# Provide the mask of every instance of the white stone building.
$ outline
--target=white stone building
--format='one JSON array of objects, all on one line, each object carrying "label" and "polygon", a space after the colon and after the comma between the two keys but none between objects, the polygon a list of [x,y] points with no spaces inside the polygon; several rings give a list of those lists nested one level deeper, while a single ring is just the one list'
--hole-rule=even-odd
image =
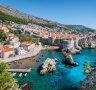
[{"label": "white stone building", "polygon": [[15,50],[15,54],[18,55],[26,54],[28,51],[24,50],[23,47],[20,47]]},{"label": "white stone building", "polygon": [[3,53],[3,57],[4,59],[12,57],[15,55],[14,48],[7,47],[9,48],[4,48]]},{"label": "white stone building", "polygon": [[25,50],[30,51],[34,49],[35,47],[35,43],[34,43],[30,41],[26,41],[21,43],[21,48],[22,46]]}]

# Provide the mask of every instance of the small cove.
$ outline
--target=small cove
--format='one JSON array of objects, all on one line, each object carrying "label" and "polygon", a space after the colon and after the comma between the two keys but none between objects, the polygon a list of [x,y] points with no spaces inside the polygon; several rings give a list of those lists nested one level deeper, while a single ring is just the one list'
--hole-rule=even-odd
[{"label": "small cove", "polygon": [[[96,49],[83,49],[81,53],[82,54],[74,54],[73,57],[74,60],[79,63],[79,66],[71,68],[66,68],[64,64],[61,63],[63,59],[64,61],[64,54],[63,56],[60,52],[52,51],[41,51],[41,53],[37,55],[37,56],[33,58],[29,58],[24,60],[19,61],[15,61],[15,64],[12,62],[10,66],[11,68],[14,67],[15,69],[14,65],[19,63],[18,68],[24,68],[28,67],[27,68],[31,67],[32,68],[31,72],[26,76],[28,77],[15,77],[18,81],[18,82],[20,85],[27,82],[32,82],[32,87],[30,88],[24,89],[27,90],[76,90],[76,87],[79,87],[81,81],[82,81],[87,77],[83,74],[84,68],[83,64],[84,64],[86,60],[89,60],[90,61],[90,65],[92,66],[94,65],[93,63],[96,59]],[[57,58],[59,62],[60,63],[56,65],[57,69],[54,73],[49,73],[43,76],[40,76],[38,73],[38,68],[41,63],[45,60],[47,59],[45,58]],[[41,61],[39,62],[34,61],[36,60],[38,59]]]}]

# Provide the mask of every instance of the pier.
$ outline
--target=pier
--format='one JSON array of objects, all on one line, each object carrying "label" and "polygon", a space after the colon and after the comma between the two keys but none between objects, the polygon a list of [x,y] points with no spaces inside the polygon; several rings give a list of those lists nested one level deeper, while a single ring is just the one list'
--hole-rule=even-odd
[{"label": "pier", "polygon": [[29,73],[31,70],[31,68],[27,69],[8,69],[9,72],[17,72],[22,73],[20,72],[25,73]]}]

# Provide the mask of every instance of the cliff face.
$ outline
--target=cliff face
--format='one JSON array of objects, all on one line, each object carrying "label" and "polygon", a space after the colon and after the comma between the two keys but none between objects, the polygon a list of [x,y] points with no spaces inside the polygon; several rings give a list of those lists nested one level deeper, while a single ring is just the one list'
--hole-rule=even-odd
[{"label": "cliff face", "polygon": [[85,36],[87,37],[81,38],[78,40],[78,45],[83,48],[95,48],[96,46],[96,35],[92,34],[90,35]]},{"label": "cliff face", "polygon": [[96,70],[94,71],[92,71],[89,75],[84,81],[81,85],[79,89],[80,90],[96,90]]},{"label": "cliff face", "polygon": [[8,7],[9,6],[0,5],[0,12],[2,12],[6,14],[11,15],[15,17],[16,17],[29,21],[31,23],[33,23],[37,25],[41,26],[45,28],[48,28],[49,32],[50,30],[53,31],[65,33],[70,33],[68,34],[72,33],[75,34],[73,33],[78,34],[80,34],[90,32],[94,32],[94,29],[88,28],[84,26],[80,25],[65,25],[52,21],[51,21],[41,18],[30,15],[27,14],[19,11],[15,9]]}]

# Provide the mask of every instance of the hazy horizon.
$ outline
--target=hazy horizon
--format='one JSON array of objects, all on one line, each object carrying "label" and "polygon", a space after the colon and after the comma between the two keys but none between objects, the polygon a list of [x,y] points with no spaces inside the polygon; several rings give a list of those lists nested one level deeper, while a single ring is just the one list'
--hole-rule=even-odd
[{"label": "hazy horizon", "polygon": [[33,0],[27,1],[29,0],[23,0],[23,3],[22,0],[19,1],[15,0],[0,0],[0,4],[2,4],[18,10],[20,11],[34,16],[39,17],[53,21],[59,22],[59,23],[67,25],[82,25],[87,26],[87,27],[96,29],[96,20],[95,22],[96,14],[96,9],[95,11],[96,5],[95,6],[96,2],[95,0]]}]

